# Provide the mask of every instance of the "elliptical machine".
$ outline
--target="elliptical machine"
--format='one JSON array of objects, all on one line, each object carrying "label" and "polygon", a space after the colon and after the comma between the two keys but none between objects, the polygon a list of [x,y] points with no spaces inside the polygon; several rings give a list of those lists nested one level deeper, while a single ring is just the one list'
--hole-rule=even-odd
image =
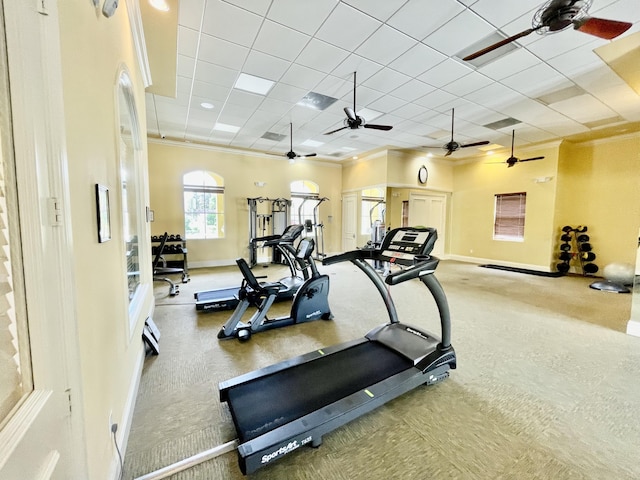
[{"label": "elliptical machine", "polygon": [[[288,287],[280,282],[259,282],[243,258],[238,258],[236,262],[244,278],[238,294],[239,302],[232,315],[223,326],[218,335],[219,340],[237,337],[242,342],[249,340],[252,334],[257,332],[320,319],[329,320],[333,318],[328,302],[329,284],[329,276],[319,274],[312,256],[315,245],[313,239],[304,239],[299,243],[296,253],[296,260],[307,263],[312,274],[300,287],[295,294],[291,309],[290,315],[271,319],[267,317],[268,311],[278,296],[279,292]],[[257,310],[247,322],[241,322],[242,317],[250,305],[258,305]]]}]

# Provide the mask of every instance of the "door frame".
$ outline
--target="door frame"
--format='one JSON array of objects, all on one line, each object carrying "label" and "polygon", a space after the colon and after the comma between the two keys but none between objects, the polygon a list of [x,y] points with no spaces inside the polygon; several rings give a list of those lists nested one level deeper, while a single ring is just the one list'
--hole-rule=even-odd
[{"label": "door frame", "polygon": [[[80,357],[77,326],[73,252],[65,124],[62,89],[62,69],[57,1],[27,2],[19,0],[0,0],[6,37],[16,172],[16,180],[19,202],[24,278],[34,383],[34,388],[0,432],[1,457],[0,466],[10,472],[22,467],[22,478],[88,478],[88,469],[81,384]],[[42,438],[40,428],[49,434]]]}]

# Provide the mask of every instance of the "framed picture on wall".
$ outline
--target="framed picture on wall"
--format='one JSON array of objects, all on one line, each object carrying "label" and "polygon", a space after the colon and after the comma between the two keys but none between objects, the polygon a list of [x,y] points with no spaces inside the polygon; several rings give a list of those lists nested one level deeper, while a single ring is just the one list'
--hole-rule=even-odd
[{"label": "framed picture on wall", "polygon": [[109,198],[109,191],[108,187],[98,184],[95,185],[96,197],[97,219],[97,225],[98,239],[99,243],[103,243],[111,239],[110,211]]}]

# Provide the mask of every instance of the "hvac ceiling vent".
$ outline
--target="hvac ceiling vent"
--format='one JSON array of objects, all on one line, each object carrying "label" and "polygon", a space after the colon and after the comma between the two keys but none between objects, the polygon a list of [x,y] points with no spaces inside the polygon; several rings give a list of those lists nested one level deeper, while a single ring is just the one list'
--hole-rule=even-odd
[{"label": "hvac ceiling vent", "polygon": [[327,156],[333,157],[340,158],[346,155],[348,155],[344,152],[335,152],[330,154]]},{"label": "hvac ceiling vent", "polygon": [[521,123],[521,121],[510,117],[506,118],[498,121],[483,125],[485,127],[491,129],[498,130],[504,128],[509,127],[516,124]]},{"label": "hvac ceiling vent", "polygon": [[263,134],[261,138],[262,138],[274,141],[279,142],[285,139],[286,135],[276,133],[267,131]]},{"label": "hvac ceiling vent", "polygon": [[298,103],[298,105],[303,106],[317,110],[323,111],[337,101],[338,99],[320,94],[315,92],[310,92],[302,98]]},{"label": "hvac ceiling vent", "polygon": [[[505,55],[518,48],[514,41],[505,45],[478,57],[479,58],[464,62],[465,64],[469,64],[477,68],[487,64]],[[497,43],[509,37],[501,32],[496,32],[469,46],[454,55],[460,60],[471,54],[476,52],[488,46]]]}]

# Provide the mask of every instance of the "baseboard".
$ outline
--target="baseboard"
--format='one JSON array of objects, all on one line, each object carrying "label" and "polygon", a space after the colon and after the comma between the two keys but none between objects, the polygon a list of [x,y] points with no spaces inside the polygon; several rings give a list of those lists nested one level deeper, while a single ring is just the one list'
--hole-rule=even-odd
[{"label": "baseboard", "polygon": [[628,320],[627,328],[626,333],[629,335],[640,337],[640,322],[632,320]]},{"label": "baseboard", "polygon": [[514,262],[502,261],[494,259],[487,259],[475,257],[470,257],[458,255],[448,255],[447,259],[468,263],[479,264],[493,264],[508,267],[546,272],[552,272],[551,268],[547,265],[544,266],[540,265],[526,264]]},{"label": "baseboard", "polygon": [[[138,357],[131,380],[131,384],[120,422],[116,434],[116,440],[124,461],[135,408],[136,399],[138,394],[145,356],[145,347],[142,339],[140,339]],[[111,462],[109,479],[114,480],[120,479],[120,460],[114,447],[113,449],[114,456]]]}]

